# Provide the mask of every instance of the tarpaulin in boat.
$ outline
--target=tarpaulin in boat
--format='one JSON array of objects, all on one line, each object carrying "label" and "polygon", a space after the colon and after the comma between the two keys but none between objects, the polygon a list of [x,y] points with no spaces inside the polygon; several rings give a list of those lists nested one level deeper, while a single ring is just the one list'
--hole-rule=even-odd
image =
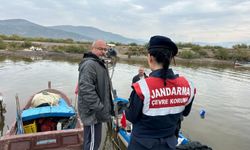
[{"label": "tarpaulin in boat", "polygon": [[46,106],[34,108],[30,108],[22,112],[22,119],[23,121],[27,121],[39,118],[50,117],[70,117],[76,114],[74,108],[68,105],[63,98],[60,98],[59,101],[58,105],[54,106]]}]

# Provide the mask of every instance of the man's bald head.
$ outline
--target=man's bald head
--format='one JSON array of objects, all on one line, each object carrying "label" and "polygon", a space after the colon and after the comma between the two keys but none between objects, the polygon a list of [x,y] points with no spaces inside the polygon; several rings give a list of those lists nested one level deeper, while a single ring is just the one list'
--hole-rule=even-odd
[{"label": "man's bald head", "polygon": [[105,56],[105,55],[107,51],[107,45],[105,41],[103,40],[97,40],[93,42],[92,45],[91,52],[97,56],[100,57],[101,56]]}]

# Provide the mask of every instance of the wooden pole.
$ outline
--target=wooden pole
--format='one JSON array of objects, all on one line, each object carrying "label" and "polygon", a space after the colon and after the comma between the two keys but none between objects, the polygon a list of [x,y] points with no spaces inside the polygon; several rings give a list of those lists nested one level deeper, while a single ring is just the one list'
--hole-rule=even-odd
[{"label": "wooden pole", "polygon": [[0,115],[4,114],[3,113],[3,97],[1,92],[0,94]]},{"label": "wooden pole", "polygon": [[3,105],[2,107],[3,104],[1,100],[0,101],[0,114],[2,117],[3,113]]},{"label": "wooden pole", "polygon": [[51,89],[51,81],[48,81],[48,89]]},{"label": "wooden pole", "polygon": [[17,127],[18,131],[17,129],[17,134],[23,134],[24,132],[22,119],[21,114],[22,113],[20,108],[20,104],[18,95],[16,93],[16,98],[15,96],[16,100],[16,104],[17,118]]}]

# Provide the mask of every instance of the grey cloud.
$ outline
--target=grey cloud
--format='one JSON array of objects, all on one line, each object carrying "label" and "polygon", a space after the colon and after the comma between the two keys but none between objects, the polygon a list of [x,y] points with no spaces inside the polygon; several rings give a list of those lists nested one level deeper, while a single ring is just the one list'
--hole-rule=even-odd
[{"label": "grey cloud", "polygon": [[149,0],[111,0],[107,1],[99,0],[73,0],[75,1],[63,0],[13,0],[6,2],[0,1],[0,3],[5,4],[0,6],[0,19],[21,18],[26,19],[39,24],[46,25],[58,25],[63,24],[78,25],[93,26],[108,31],[124,35],[124,36],[136,38],[147,38],[154,34],[161,34],[173,36],[176,40],[195,41],[207,41],[212,40],[216,41],[231,40],[236,40],[242,37],[250,39],[249,30],[250,32],[250,21],[248,21],[250,17],[250,2],[246,0],[209,0],[205,1],[197,0],[159,0],[155,1]]}]

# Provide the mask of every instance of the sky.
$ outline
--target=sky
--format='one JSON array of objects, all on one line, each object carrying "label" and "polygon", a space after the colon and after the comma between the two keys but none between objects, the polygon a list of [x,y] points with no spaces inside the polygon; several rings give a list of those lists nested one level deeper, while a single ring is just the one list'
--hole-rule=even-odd
[{"label": "sky", "polygon": [[11,19],[25,19],[34,23],[46,26],[63,25],[86,26],[90,26],[98,28],[102,30],[122,35],[129,38],[140,39],[146,40],[155,35],[162,35],[170,37],[172,40],[180,42],[206,42],[210,43],[229,42],[250,42],[250,0],[105,0],[21,0],[0,0],[0,20]]}]

